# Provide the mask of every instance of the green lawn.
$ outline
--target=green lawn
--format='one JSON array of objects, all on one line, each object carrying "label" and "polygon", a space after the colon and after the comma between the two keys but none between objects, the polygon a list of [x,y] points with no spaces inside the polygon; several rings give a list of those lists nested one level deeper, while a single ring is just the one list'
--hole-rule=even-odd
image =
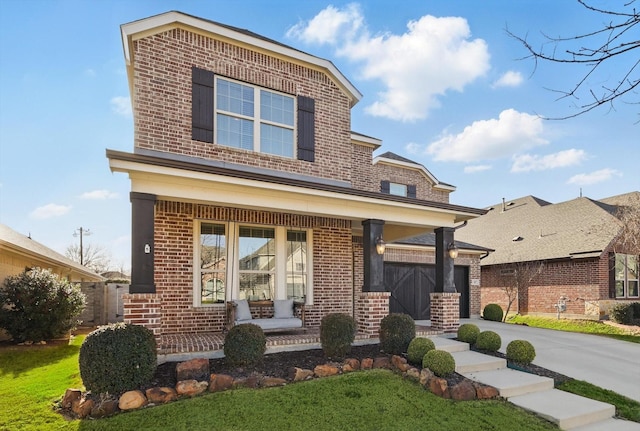
[{"label": "green lawn", "polygon": [[587,320],[559,319],[545,317],[525,316],[518,315],[508,318],[506,323],[523,324],[534,327],[552,329],[570,332],[574,332],[600,335],[618,339],[629,342],[640,343],[640,335],[631,335],[623,329],[611,326],[599,321]]}]

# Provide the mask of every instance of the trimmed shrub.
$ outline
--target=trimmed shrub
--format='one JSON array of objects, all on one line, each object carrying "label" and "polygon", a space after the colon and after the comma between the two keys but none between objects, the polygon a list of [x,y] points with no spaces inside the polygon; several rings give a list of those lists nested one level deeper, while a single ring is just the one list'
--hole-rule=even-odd
[{"label": "trimmed shrub", "polygon": [[340,313],[332,313],[324,316],[321,321],[320,330],[320,340],[323,351],[327,357],[335,359],[343,359],[347,353],[349,353],[356,334],[356,323],[352,316]]},{"label": "trimmed shrub", "polygon": [[88,335],[80,347],[79,358],[80,375],[87,390],[99,394],[104,393],[119,394],[129,390],[134,390],[151,381],[157,366],[157,357],[155,337],[149,329],[136,325],[121,323],[117,323],[100,327]]},{"label": "trimmed shrub", "polygon": [[4,286],[0,291],[0,327],[5,329],[16,342],[48,340],[61,337],[65,335],[80,323],[77,318],[82,312],[85,306],[85,297],[79,286],[71,283],[47,270],[39,268],[33,268],[15,276],[10,276],[5,279]]},{"label": "trimmed shrub", "polygon": [[468,343],[472,346],[476,341],[477,337],[480,332],[480,330],[478,326],[474,324],[470,323],[465,323],[459,327],[457,333],[457,337],[459,341]]},{"label": "trimmed shrub", "polygon": [[493,303],[486,305],[483,311],[483,319],[491,321],[501,322],[503,317],[503,309],[497,304]]},{"label": "trimmed shrub", "polygon": [[506,351],[506,355],[507,359],[515,362],[521,364],[530,364],[534,359],[536,355],[535,349],[531,343],[525,340],[512,340],[507,346]]},{"label": "trimmed shrub", "polygon": [[455,361],[452,355],[448,352],[441,350],[430,350],[424,355],[422,363],[423,368],[427,368],[433,372],[437,377],[446,377],[455,372]]},{"label": "trimmed shrub", "polygon": [[633,318],[636,319],[640,319],[640,302],[635,302],[630,305],[632,305],[633,313]]},{"label": "trimmed shrub", "polygon": [[409,315],[400,313],[393,313],[384,317],[381,322],[381,326],[379,332],[380,344],[382,349],[385,353],[398,355],[406,352],[410,342],[415,338],[415,324],[413,320]]},{"label": "trimmed shrub", "polygon": [[617,303],[610,311],[609,316],[612,321],[621,324],[628,325],[632,323],[634,318],[634,308],[631,303]]},{"label": "trimmed shrub", "polygon": [[427,338],[421,338],[415,337],[409,344],[407,351],[407,358],[410,363],[417,365],[421,364],[425,354],[430,351],[435,349],[435,344],[431,339]]},{"label": "trimmed shrub", "polygon": [[266,337],[263,330],[258,325],[247,323],[234,326],[225,336],[224,345],[224,352],[226,360],[233,366],[254,366],[262,361],[266,348]]},{"label": "trimmed shrub", "polygon": [[477,337],[475,345],[477,349],[493,352],[495,352],[499,350],[501,346],[501,340],[500,336],[496,333],[492,331],[482,331]]}]

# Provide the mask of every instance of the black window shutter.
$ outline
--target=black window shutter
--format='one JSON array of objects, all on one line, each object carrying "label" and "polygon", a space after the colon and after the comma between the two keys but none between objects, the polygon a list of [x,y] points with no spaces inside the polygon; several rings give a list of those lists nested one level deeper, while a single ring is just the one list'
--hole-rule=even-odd
[{"label": "black window shutter", "polygon": [[214,113],[214,73],[203,69],[192,67],[192,140],[214,143],[213,135]]},{"label": "black window shutter", "polygon": [[416,198],[417,196],[417,194],[416,185],[407,185],[407,197],[412,198]]},{"label": "black window shutter", "polygon": [[300,95],[297,97],[298,109],[298,141],[297,156],[299,160],[314,162],[315,156],[315,134],[314,129],[315,107],[314,99]]},{"label": "black window shutter", "polygon": [[385,180],[382,180],[380,184],[380,192],[382,193],[389,194],[390,192],[390,182]]}]

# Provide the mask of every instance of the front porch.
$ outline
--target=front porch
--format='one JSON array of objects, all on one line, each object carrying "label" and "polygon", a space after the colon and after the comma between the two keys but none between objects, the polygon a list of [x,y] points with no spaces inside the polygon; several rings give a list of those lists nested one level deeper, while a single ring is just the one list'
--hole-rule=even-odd
[{"label": "front porch", "polygon": [[[199,333],[163,334],[158,337],[158,363],[181,361],[197,358],[219,358],[224,356],[223,349],[225,333],[220,332]],[[267,334],[267,354],[282,351],[321,349],[319,328],[313,328],[304,332],[290,333]],[[416,326],[416,336],[424,337],[443,334],[445,332],[433,328],[424,321],[417,321]],[[355,337],[354,345],[374,344],[379,342],[378,338],[359,332]]]}]

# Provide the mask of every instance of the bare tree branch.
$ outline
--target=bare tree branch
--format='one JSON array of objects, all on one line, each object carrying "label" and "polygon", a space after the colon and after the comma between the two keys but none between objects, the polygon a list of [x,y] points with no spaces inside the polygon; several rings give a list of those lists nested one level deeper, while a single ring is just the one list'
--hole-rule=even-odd
[{"label": "bare tree branch", "polygon": [[84,266],[99,274],[108,271],[111,264],[111,257],[109,252],[103,247],[99,245],[87,244],[83,244],[82,260],[80,256],[80,246],[77,244],[70,244],[65,251],[65,256],[78,263],[82,261]]}]

